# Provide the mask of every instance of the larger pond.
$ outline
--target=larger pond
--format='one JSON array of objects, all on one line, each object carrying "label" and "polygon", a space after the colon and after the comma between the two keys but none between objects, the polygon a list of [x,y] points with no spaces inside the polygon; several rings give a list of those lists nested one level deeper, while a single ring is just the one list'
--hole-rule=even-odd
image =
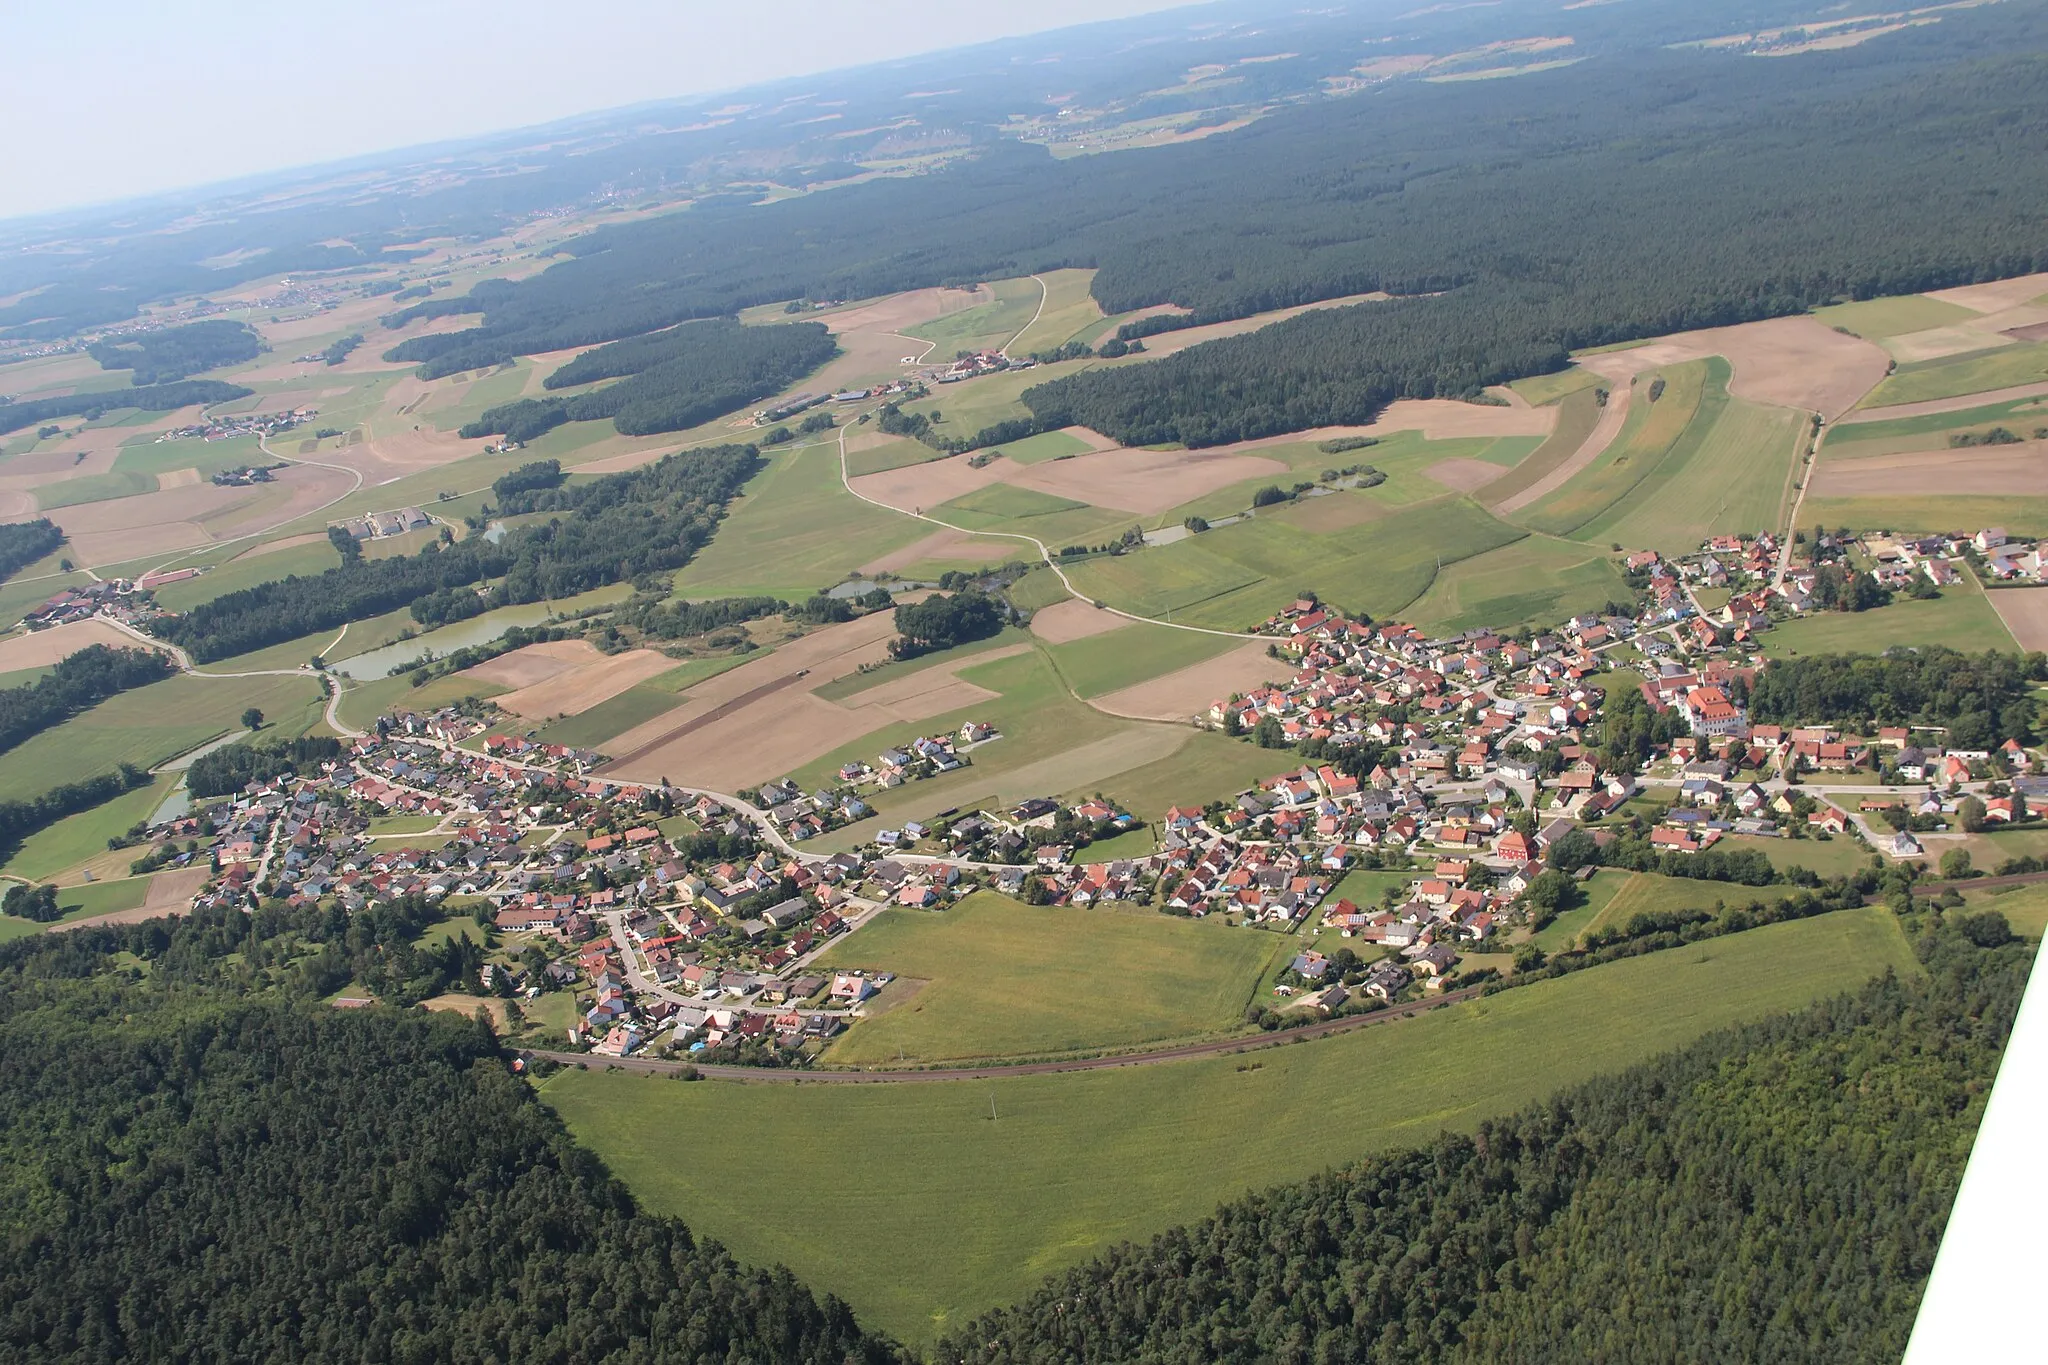
[{"label": "larger pond", "polygon": [[329,664],[329,670],[357,681],[374,681],[388,676],[393,669],[416,661],[428,655],[444,656],[456,650],[489,643],[512,626],[535,626],[548,620],[563,604],[535,603],[499,609]]}]

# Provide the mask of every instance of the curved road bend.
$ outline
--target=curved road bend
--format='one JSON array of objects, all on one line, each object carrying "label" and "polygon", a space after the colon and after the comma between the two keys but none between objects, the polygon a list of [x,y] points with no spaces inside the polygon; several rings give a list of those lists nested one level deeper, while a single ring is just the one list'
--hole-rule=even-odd
[{"label": "curved road bend", "polygon": [[744,1083],[882,1084],[979,1080],[1113,1069],[1224,1055],[1249,1053],[1306,1039],[1319,1038],[1412,1017],[1437,1007],[1473,998],[1484,989],[1474,985],[1445,993],[1434,999],[1414,1002],[1367,1014],[1337,1018],[1282,1031],[1213,1040],[1144,1052],[1073,1060],[922,1070],[818,1070],[757,1068],[643,1058],[608,1058],[593,1054],[521,1049],[521,1053],[570,1065],[589,1065],[595,1062],[640,1074],[674,1074],[691,1065],[706,1078]]}]

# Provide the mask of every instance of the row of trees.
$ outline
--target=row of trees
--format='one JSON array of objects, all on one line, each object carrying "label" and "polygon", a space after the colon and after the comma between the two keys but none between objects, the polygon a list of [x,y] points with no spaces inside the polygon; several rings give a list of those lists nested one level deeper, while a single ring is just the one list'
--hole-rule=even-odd
[{"label": "row of trees", "polygon": [[66,817],[102,804],[152,780],[146,771],[124,763],[114,772],[60,784],[33,798],[0,801],[0,853],[11,852],[26,838]]},{"label": "row of trees", "polygon": [[318,575],[294,576],[221,595],[158,628],[203,663],[405,607],[426,627],[463,619],[500,606],[564,598],[646,574],[681,568],[709,538],[727,504],[760,465],[753,446],[725,445],[671,455],[656,464],[576,485],[529,489],[506,499],[506,511],[547,511],[561,514],[541,523],[515,528],[496,544],[481,537],[430,545],[414,556],[350,560]]},{"label": "row of trees", "polygon": [[2034,707],[2030,684],[2048,677],[2048,655],[1991,652],[1970,656],[1946,648],[1932,647],[1883,655],[1829,654],[1777,660],[1736,695],[1747,703],[1752,721],[1787,725],[1826,724],[1928,725],[1945,727],[1948,748],[1990,749],[2010,738],[2026,745],[2035,742]]},{"label": "row of trees", "polygon": [[[1200,1360],[1229,1365],[1278,1359],[1440,1365],[1563,1360],[1881,1360],[1902,1354],[1978,1118],[1979,1106],[1912,1098],[1976,1094],[1991,1083],[2025,984],[2030,957],[1994,913],[1931,931],[1919,944],[1928,979],[1887,978],[1803,1013],[1738,1028],[1479,1129],[1237,1201],[1202,1222],[1111,1252],[946,1338],[936,1356],[951,1365],[1046,1361]],[[1616,1292],[1616,1248],[1628,1248],[1626,1293]]]},{"label": "row of trees", "polygon": [[123,691],[143,686],[170,676],[174,669],[165,655],[155,650],[118,648],[96,643],[63,659],[45,676],[22,686],[0,690],[0,753],[13,748],[26,740]]}]

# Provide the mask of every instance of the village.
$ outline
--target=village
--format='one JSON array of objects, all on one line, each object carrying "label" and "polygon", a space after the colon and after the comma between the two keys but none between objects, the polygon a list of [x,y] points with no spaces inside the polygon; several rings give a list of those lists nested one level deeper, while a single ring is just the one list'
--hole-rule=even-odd
[{"label": "village", "polygon": [[[1462,958],[1528,936],[1530,888],[1542,873],[1590,875],[1552,850],[1610,844],[1616,820],[1634,822],[1655,858],[1698,858],[1733,840],[1848,840],[1891,860],[1924,857],[1966,826],[2027,821],[2048,792],[2036,755],[2012,741],[1993,751],[1944,748],[1941,735],[1890,727],[1869,735],[1751,723],[1740,700],[1762,664],[1754,639],[1778,617],[1816,608],[1809,587],[1846,545],[1816,544],[1820,564],[1777,572],[1780,546],[1768,538],[1714,540],[1677,565],[1645,551],[1626,561],[1642,595],[1635,614],[1578,616],[1550,633],[1470,631],[1435,640],[1402,623],[1363,623],[1304,598],[1258,628],[1293,672],[1283,683],[1216,700],[1196,722],[1306,759],[1300,766],[1203,806],[1134,813],[1105,800],[1044,797],[882,826],[877,794],[960,768],[1003,735],[981,722],[903,740],[838,770],[838,785],[809,792],[786,780],[731,794],[596,777],[605,756],[500,730],[489,705],[389,715],[331,760],[257,782],[149,831],[153,845],[211,861],[203,902],[333,904],[349,912],[398,896],[470,907],[495,944],[474,988],[533,1007],[554,996],[555,1046],[613,1056],[655,1052],[713,1061],[803,1065],[888,994],[890,974],[815,968],[819,956],[886,908],[938,912],[982,889],[1030,906],[1125,905],[1305,940],[1272,990],[1273,1008],[1306,1019],[1430,997],[1459,982]],[[1600,748],[1602,714],[1621,703],[1658,718],[1665,736],[1635,763]],[[1857,546],[1871,564],[1928,566],[1946,543]],[[63,611],[119,613],[133,586],[108,584],[67,595]],[[861,842],[826,853],[803,847],[844,830]],[[1375,896],[1340,894],[1348,876],[1372,872]],[[1728,591],[1720,611],[1702,610],[1701,591]],[[1091,846],[1114,838],[1120,856],[1091,859]]]}]

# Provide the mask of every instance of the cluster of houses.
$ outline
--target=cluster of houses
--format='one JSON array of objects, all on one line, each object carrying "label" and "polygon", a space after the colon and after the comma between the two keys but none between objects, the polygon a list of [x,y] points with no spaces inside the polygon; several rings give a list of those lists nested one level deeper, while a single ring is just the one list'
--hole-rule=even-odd
[{"label": "cluster of houses", "polygon": [[417,507],[405,507],[389,511],[373,512],[336,523],[357,541],[381,539],[398,536],[430,526],[433,521]]},{"label": "cluster of houses", "polygon": [[1036,362],[1028,358],[1011,358],[1000,351],[988,350],[958,358],[949,365],[920,372],[919,378],[936,384],[951,384],[993,373],[1033,368]]},{"label": "cluster of houses", "polygon": [[145,580],[142,584],[126,579],[104,579],[61,590],[28,611],[20,623],[28,629],[39,630],[99,616],[139,628],[158,618],[160,614],[148,597],[146,589],[168,579]]},{"label": "cluster of houses", "polygon": [[200,422],[166,430],[155,438],[156,442],[198,439],[208,442],[250,436],[268,437],[296,428],[318,415],[318,409],[307,407],[283,411],[230,414],[208,414]]}]

